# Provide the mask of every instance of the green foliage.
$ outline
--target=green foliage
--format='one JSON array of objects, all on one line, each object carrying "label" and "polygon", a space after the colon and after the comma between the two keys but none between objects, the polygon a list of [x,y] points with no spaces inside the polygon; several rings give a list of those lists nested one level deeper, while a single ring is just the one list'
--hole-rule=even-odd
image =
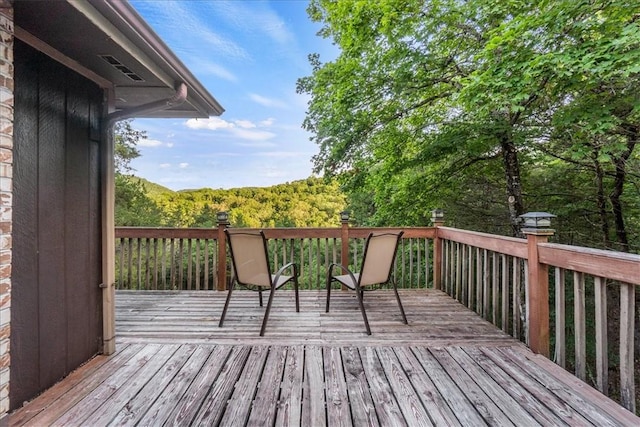
[{"label": "green foliage", "polygon": [[117,225],[169,226],[174,227],[216,227],[216,213],[222,211],[227,211],[232,225],[236,227],[317,227],[337,226],[339,221],[339,212],[345,208],[345,197],[336,182],[327,183],[317,177],[269,187],[248,187],[225,190],[219,189],[210,189],[188,190],[175,192],[137,178],[126,177],[125,181],[117,181],[116,218]]},{"label": "green foliage", "polygon": [[[449,224],[483,231],[513,233],[517,231],[517,216],[525,211],[551,210],[563,227],[560,237],[571,242],[628,250],[640,251],[638,213],[640,180],[637,147],[640,136],[640,7],[636,1],[597,1],[547,0],[533,3],[520,0],[498,2],[443,0],[426,2],[418,0],[342,1],[312,0],[308,10],[310,18],[324,25],[320,34],[331,39],[342,51],[334,61],[323,63],[317,54],[310,57],[314,73],[299,80],[298,91],[311,96],[304,127],[311,132],[320,152],[314,158],[316,170],[338,178],[349,197],[349,208],[359,223],[373,225],[421,225],[427,222],[431,208],[445,207]],[[593,238],[594,225],[599,235]]]}]

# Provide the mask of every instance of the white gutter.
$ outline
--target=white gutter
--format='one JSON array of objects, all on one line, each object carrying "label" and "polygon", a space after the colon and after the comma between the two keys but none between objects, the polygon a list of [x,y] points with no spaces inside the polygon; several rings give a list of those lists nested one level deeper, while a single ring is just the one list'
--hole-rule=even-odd
[{"label": "white gutter", "polygon": [[122,110],[110,113],[103,119],[102,128],[102,173],[101,177],[102,186],[102,279],[103,341],[103,354],[108,355],[115,353],[115,244],[115,176],[114,157],[115,149],[114,126],[116,122],[143,114],[170,108],[184,103],[187,97],[187,86],[181,82],[173,97],[157,101],[126,110]]}]

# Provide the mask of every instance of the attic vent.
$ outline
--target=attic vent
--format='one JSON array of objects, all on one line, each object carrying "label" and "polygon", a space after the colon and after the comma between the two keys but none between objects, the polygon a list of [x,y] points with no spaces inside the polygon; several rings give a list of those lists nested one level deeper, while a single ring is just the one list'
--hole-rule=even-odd
[{"label": "attic vent", "polygon": [[101,58],[118,70],[123,74],[132,80],[140,82],[145,80],[120,62],[119,60],[114,57],[110,55],[99,55]]}]

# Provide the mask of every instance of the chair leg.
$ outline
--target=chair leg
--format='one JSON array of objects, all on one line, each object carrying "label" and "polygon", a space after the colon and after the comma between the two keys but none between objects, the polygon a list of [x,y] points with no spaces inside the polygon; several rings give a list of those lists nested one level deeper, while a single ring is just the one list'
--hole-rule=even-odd
[{"label": "chair leg", "polygon": [[404,324],[408,324],[408,322],[402,305],[395,281],[393,281],[393,285],[395,294],[400,310],[403,321]]},{"label": "chair leg", "polygon": [[363,318],[365,324],[367,335],[371,335],[371,332],[368,320],[364,306],[363,299],[363,290],[358,287],[357,289],[356,287],[356,293],[357,295],[360,308]]},{"label": "chair leg", "polygon": [[327,276],[326,287],[327,292],[326,307],[325,312],[327,313],[329,312],[330,304],[330,297],[332,282],[330,274]]},{"label": "chair leg", "polygon": [[267,304],[261,329],[260,334],[260,336],[263,336],[266,329],[266,327],[274,295],[276,288],[272,286],[270,293]]},{"label": "chair leg", "polygon": [[259,289],[258,293],[259,295],[259,304],[261,308],[263,306],[263,302],[262,289]]},{"label": "chair leg", "polygon": [[222,314],[221,315],[219,323],[219,327],[222,327],[226,314],[231,297],[232,292],[235,284],[235,280],[233,280],[230,285],[226,299]]}]

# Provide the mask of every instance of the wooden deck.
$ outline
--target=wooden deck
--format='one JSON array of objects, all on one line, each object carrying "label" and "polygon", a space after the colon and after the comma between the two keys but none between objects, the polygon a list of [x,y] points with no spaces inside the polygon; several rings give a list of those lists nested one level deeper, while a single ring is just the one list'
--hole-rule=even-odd
[{"label": "wooden deck", "polygon": [[640,419],[543,357],[536,355],[438,290],[408,290],[401,293],[410,325],[402,324],[392,292],[378,291],[366,294],[365,300],[373,334],[367,337],[353,292],[334,292],[331,313],[324,313],[324,294],[312,291],[301,292],[301,313],[295,313],[292,291],[277,294],[265,337],[258,336],[262,314],[255,293],[235,293],[223,329],[216,326],[226,292],[118,292],[117,297],[118,352],[110,357],[98,356],[9,417],[9,425],[91,425],[201,425],[404,426],[555,425],[640,426]]}]

